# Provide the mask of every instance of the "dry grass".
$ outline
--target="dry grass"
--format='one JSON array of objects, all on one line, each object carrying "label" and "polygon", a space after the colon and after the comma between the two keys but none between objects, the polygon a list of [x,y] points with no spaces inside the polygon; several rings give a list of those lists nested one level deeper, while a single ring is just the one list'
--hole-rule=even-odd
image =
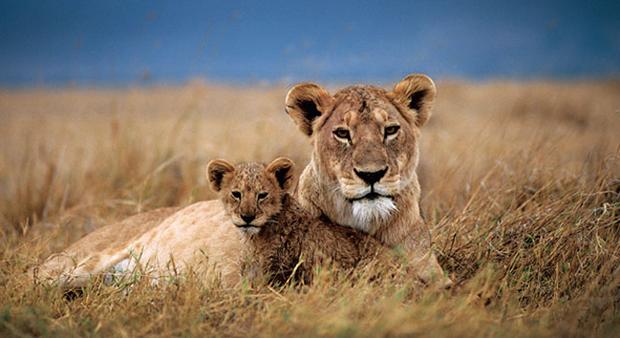
[{"label": "dry grass", "polygon": [[203,176],[205,163],[216,156],[236,160],[268,160],[285,154],[303,165],[311,149],[282,111],[284,88],[232,88],[194,83],[184,87],[120,90],[36,90],[0,92],[0,215],[2,243],[0,250],[0,336],[202,336],[206,335],[255,336],[379,336],[390,335],[460,336],[615,336],[620,328],[620,87],[619,83],[504,83],[482,84],[442,83],[433,119],[423,134],[421,177],[424,190],[422,208],[433,231],[435,246],[442,263],[458,285],[448,292],[417,291],[409,281],[399,277],[371,282],[345,282],[325,272],[311,288],[296,289],[223,290],[217,283],[200,281],[189,274],[187,280],[156,289],[139,280],[129,293],[94,281],[81,298],[67,303],[57,289],[29,285],[22,272],[53,251],[58,251],[94,228],[137,212],[167,205],[186,205],[198,200],[213,198]]}]

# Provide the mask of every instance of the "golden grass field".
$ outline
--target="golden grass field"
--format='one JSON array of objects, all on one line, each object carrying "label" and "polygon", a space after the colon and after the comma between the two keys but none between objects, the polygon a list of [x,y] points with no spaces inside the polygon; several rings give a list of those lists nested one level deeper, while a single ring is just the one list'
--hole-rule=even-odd
[{"label": "golden grass field", "polygon": [[129,290],[93,281],[81,297],[68,302],[58,289],[29,284],[24,272],[51,253],[60,250],[96,228],[138,212],[162,206],[180,206],[215,197],[207,188],[204,173],[207,161],[214,158],[268,161],[278,156],[290,156],[302,168],[311,153],[309,143],[283,112],[285,87],[230,87],[196,82],[180,87],[113,89],[37,89],[0,91],[0,336],[290,336],[446,336],[469,337],[492,336],[617,336],[620,331],[620,82],[497,82],[476,84],[444,81],[438,84],[439,94],[432,119],[423,129],[420,174],[423,189],[422,210],[434,236],[435,251],[457,286],[447,291],[421,290],[403,276],[351,282],[324,272],[312,287],[294,288],[225,289],[212,281],[206,282],[189,275],[184,280],[156,288],[139,279]]}]

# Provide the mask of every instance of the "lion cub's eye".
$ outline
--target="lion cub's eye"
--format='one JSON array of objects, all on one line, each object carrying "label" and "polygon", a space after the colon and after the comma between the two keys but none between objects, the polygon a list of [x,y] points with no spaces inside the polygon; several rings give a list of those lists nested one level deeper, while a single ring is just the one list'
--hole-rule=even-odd
[{"label": "lion cub's eye", "polygon": [[232,190],[231,195],[234,199],[239,200],[241,197],[241,192],[237,191],[233,191]]},{"label": "lion cub's eye", "polygon": [[257,197],[258,201],[264,200],[266,197],[267,199],[268,193],[266,192],[261,192],[257,194]]},{"label": "lion cub's eye", "polygon": [[400,127],[399,125],[392,125],[390,126],[386,126],[384,130],[384,134],[386,138],[394,135],[399,131]]},{"label": "lion cub's eye", "polygon": [[336,137],[343,140],[350,141],[351,139],[349,130],[348,130],[344,128],[338,128],[333,131],[333,132]]}]

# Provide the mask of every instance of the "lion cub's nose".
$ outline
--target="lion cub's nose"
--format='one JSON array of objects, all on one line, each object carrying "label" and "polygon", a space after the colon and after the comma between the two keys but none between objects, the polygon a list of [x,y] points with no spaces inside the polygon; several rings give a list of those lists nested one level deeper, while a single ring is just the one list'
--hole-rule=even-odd
[{"label": "lion cub's nose", "polygon": [[359,171],[355,168],[354,171],[359,178],[360,178],[369,185],[371,185],[379,181],[387,172],[387,167],[381,170],[371,172],[367,171]]},{"label": "lion cub's nose", "polygon": [[246,222],[248,224],[252,222],[255,219],[255,215],[246,215],[242,214],[240,216],[244,222]]}]

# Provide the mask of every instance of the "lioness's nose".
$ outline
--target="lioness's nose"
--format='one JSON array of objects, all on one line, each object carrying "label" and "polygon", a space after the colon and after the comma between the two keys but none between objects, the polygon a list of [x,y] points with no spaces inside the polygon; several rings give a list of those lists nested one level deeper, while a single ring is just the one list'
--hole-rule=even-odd
[{"label": "lioness's nose", "polygon": [[370,185],[371,185],[377,182],[385,175],[387,171],[387,167],[381,170],[371,172],[367,171],[359,171],[355,168],[354,170],[357,176],[359,177],[365,182]]},{"label": "lioness's nose", "polygon": [[246,222],[248,224],[252,222],[255,218],[255,215],[247,214],[246,214],[239,215],[245,223]]}]

